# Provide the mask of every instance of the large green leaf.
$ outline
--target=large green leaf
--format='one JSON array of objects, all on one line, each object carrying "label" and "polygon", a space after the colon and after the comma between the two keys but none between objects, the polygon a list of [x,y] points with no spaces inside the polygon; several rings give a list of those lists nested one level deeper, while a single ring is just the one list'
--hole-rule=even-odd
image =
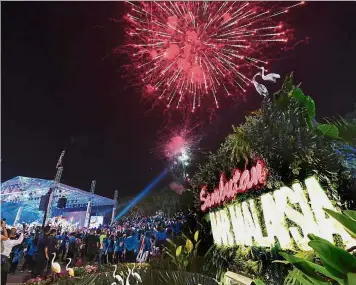
[{"label": "large green leaf", "polygon": [[311,126],[311,122],[313,118],[314,118],[316,113],[315,104],[314,100],[309,96],[304,95],[303,91],[299,88],[295,88],[292,92],[293,97],[307,110],[308,118],[308,125]]},{"label": "large green leaf", "polygon": [[[344,226],[353,237],[356,238],[356,223],[354,219],[350,217],[337,212],[333,211],[329,209],[324,209],[325,212],[335,219]],[[349,212],[348,212],[349,214],[351,213]],[[353,213],[352,215],[354,215]]]},{"label": "large green leaf", "polygon": [[306,97],[303,92],[300,88],[295,88],[292,92],[292,94],[296,100],[297,99],[300,103],[305,103],[306,99]]},{"label": "large green leaf", "polygon": [[177,258],[181,253],[182,249],[182,246],[179,246],[176,250],[176,254]]},{"label": "large green leaf", "polygon": [[345,278],[348,272],[356,272],[356,259],[351,254],[344,250],[334,245],[326,240],[312,240],[307,244],[312,248],[313,248],[316,253],[322,261],[325,268],[334,275],[340,278]]},{"label": "large green leaf", "polygon": [[319,124],[315,127],[324,135],[335,139],[339,137],[339,131],[337,127],[335,125],[331,124]]},{"label": "large green leaf", "polygon": [[199,237],[199,231],[196,231],[194,235],[194,239],[196,243],[197,242]]},{"label": "large green leaf", "polygon": [[350,285],[355,285],[356,283],[356,273],[348,273],[347,276],[347,283],[345,284]]},{"label": "large green leaf", "polygon": [[320,237],[313,234],[309,234],[307,235],[310,241],[316,241],[314,240],[319,241],[323,241],[324,239]]},{"label": "large green leaf", "polygon": [[305,260],[292,255],[290,255],[284,252],[280,252],[280,255],[283,257],[294,266],[301,271],[313,281],[319,282],[323,282],[320,284],[328,284],[328,282],[325,282],[315,271],[315,270],[327,276],[336,280],[338,278],[332,275],[324,268],[311,262]]},{"label": "large green leaf", "polygon": [[[326,283],[323,281],[320,281],[314,280],[310,278],[304,274],[300,274],[302,275],[297,275],[295,278],[295,280],[301,282],[298,284],[303,285],[322,285],[324,284]],[[328,282],[326,284],[331,284],[332,283]],[[299,283],[295,283],[293,284],[297,284]]]},{"label": "large green leaf", "polygon": [[343,213],[350,218],[356,221],[356,211],[349,210],[345,210]]},{"label": "large green leaf", "polygon": [[188,252],[190,253],[194,247],[194,246],[191,240],[189,239],[186,240],[186,245],[185,246]]},{"label": "large green leaf", "polygon": [[262,280],[258,279],[253,280],[254,284],[257,285],[265,285],[265,284]]},{"label": "large green leaf", "polygon": [[315,116],[316,114],[316,109],[314,100],[309,96],[307,96],[306,99],[306,105],[308,112],[310,122]]}]

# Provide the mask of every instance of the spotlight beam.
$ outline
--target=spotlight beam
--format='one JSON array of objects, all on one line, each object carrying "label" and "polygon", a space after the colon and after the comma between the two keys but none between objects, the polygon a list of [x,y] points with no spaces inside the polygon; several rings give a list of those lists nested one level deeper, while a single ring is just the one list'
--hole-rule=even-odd
[{"label": "spotlight beam", "polygon": [[121,218],[123,216],[135,205],[148,194],[149,191],[154,187],[165,177],[168,172],[168,170],[166,169],[160,173],[150,184],[139,193],[136,197],[132,199],[129,203],[115,218],[115,220],[117,220]]}]

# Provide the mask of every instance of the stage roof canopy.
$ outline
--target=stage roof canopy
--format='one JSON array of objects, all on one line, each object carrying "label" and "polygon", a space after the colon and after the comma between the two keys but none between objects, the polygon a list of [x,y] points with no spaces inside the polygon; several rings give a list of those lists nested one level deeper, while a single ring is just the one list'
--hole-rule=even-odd
[{"label": "stage roof canopy", "polygon": [[[54,186],[54,181],[42,179],[17,176],[1,184],[1,202],[14,202],[27,203],[31,202],[35,203],[39,203],[41,196],[47,194],[49,188]],[[60,183],[55,193],[54,201],[56,202],[59,197],[63,196],[67,198],[67,205],[80,205],[87,204],[90,198],[92,198],[93,206],[101,206],[114,205],[114,200],[101,196],[76,188]]]}]

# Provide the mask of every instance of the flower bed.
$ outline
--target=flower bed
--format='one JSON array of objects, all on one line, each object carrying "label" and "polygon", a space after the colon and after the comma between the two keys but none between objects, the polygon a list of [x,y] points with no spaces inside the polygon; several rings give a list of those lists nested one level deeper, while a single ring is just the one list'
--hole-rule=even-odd
[{"label": "flower bed", "polygon": [[[151,269],[150,265],[146,264],[119,264],[115,273],[115,275],[120,275],[125,282],[129,274],[129,269],[134,271],[139,274],[142,281],[141,285],[194,285],[198,284],[205,285],[217,285],[216,281],[209,277],[199,274],[182,271],[166,270],[161,270]],[[43,285],[56,284],[60,285],[79,284],[87,285],[94,284],[110,285],[116,281],[116,284],[120,284],[113,278],[115,267],[111,265],[95,266],[86,265],[88,266],[74,268],[75,277],[71,277],[66,273],[57,274],[45,279],[37,278],[28,280],[24,285]],[[130,275],[129,279],[130,284],[137,284],[135,279]]]}]

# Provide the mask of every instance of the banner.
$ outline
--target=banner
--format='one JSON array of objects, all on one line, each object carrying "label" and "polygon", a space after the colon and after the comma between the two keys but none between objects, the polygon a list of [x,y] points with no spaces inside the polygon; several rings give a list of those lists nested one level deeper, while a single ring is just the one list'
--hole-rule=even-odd
[{"label": "banner", "polygon": [[[285,186],[273,192],[264,194],[257,198],[244,201],[241,203],[232,203],[230,205],[209,214],[214,240],[217,245],[226,246],[232,246],[237,245],[271,247],[277,239],[282,249],[294,249],[295,246],[303,250],[310,250],[307,234],[311,233],[333,242],[335,235],[339,235],[346,246],[350,246],[355,245],[356,241],[346,232],[342,225],[332,218],[327,216],[322,208],[336,210],[315,177],[310,177],[305,180],[305,190],[301,183],[294,183],[291,188]],[[256,207],[257,203],[260,207]]]},{"label": "banner", "polygon": [[103,225],[103,223],[104,217],[102,216],[91,216],[90,221],[89,228],[97,228],[101,225]]}]

